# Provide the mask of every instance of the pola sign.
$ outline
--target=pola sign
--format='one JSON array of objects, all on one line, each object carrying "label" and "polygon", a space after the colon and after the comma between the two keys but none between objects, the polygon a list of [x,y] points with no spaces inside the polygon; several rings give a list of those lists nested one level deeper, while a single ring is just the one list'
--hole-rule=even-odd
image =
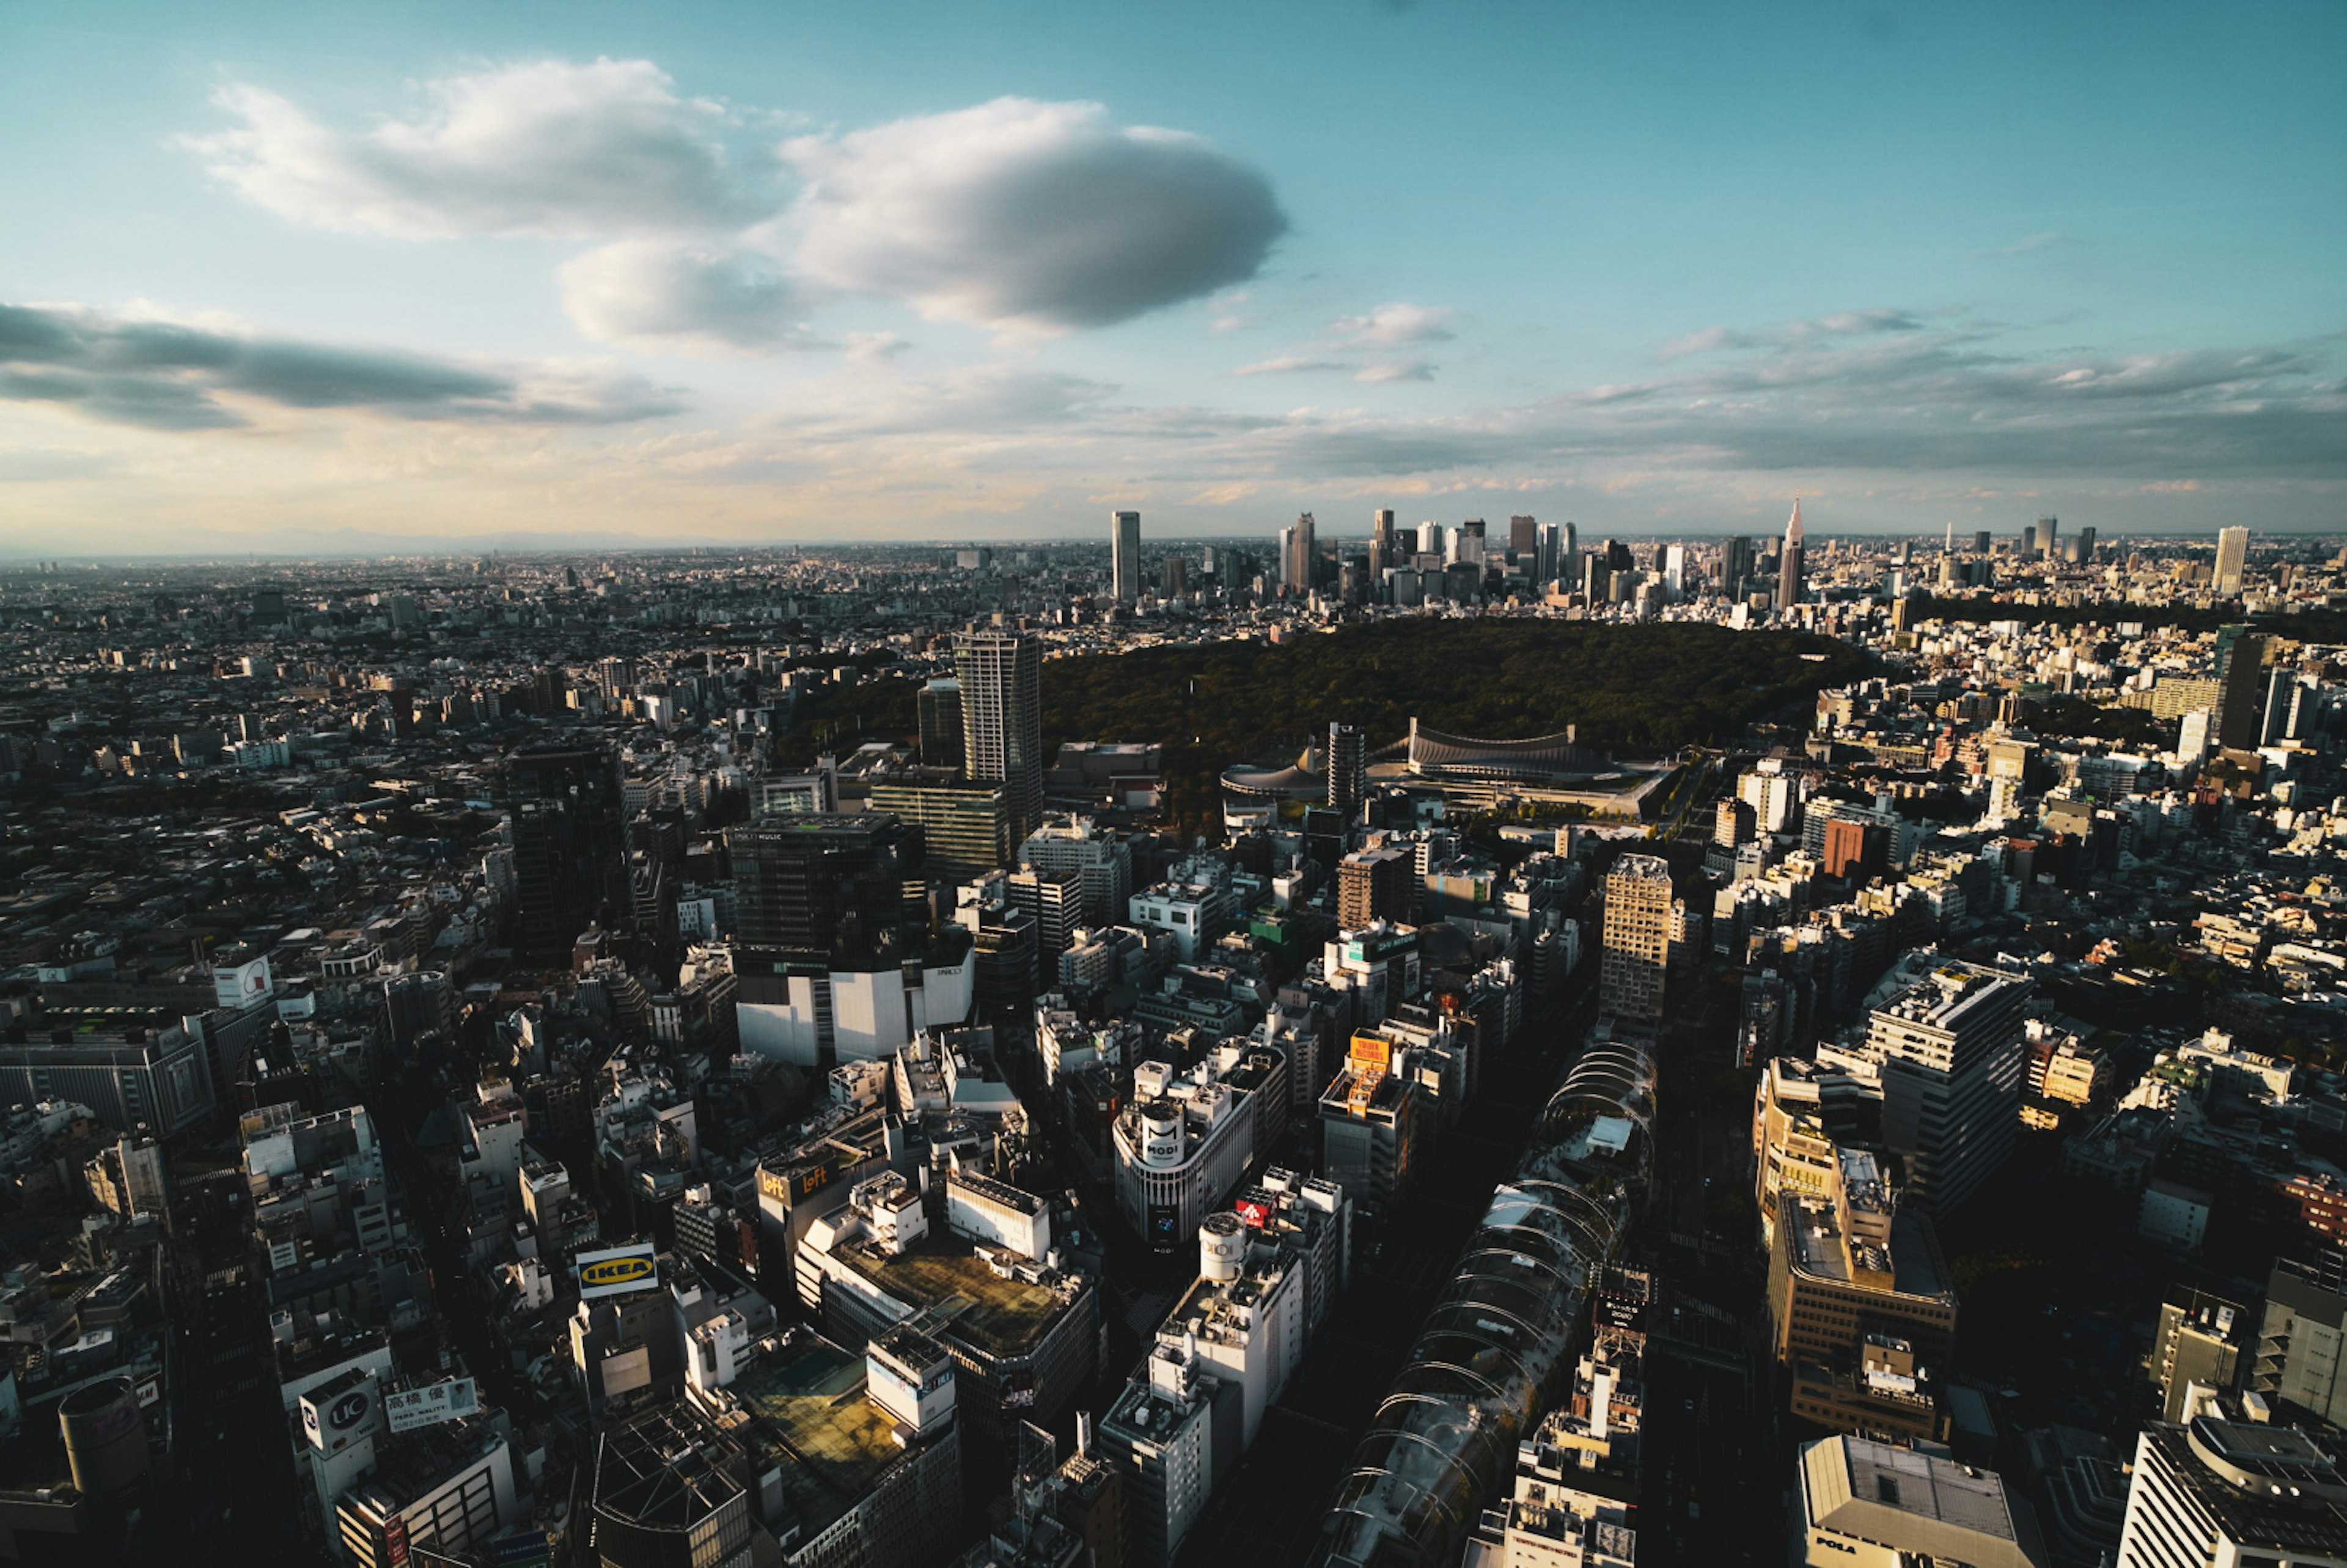
[{"label": "pola sign", "polygon": [[656,1248],[649,1242],[621,1247],[578,1253],[574,1259],[579,1292],[582,1301],[624,1294],[657,1285]]}]

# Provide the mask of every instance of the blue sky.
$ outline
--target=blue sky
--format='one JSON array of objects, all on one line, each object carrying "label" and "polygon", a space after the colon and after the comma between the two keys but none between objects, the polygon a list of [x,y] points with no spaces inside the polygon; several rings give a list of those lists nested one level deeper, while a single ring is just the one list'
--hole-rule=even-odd
[{"label": "blue sky", "polygon": [[1009,538],[1099,533],[1109,508],[1137,506],[1157,534],[1268,533],[1303,508],[1346,532],[1386,505],[1410,519],[1532,513],[1600,532],[1711,532],[1773,524],[1797,492],[1818,532],[2014,528],[2045,510],[2112,533],[2347,528],[2347,409],[2339,333],[2347,324],[2347,10],[2336,5],[961,5],[39,6],[9,0],[0,20],[0,548],[28,554],[602,539]]}]

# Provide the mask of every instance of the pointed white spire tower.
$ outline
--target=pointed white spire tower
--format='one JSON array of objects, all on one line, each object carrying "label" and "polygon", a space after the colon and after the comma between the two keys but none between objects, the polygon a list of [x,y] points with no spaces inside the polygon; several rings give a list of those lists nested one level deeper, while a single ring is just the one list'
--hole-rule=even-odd
[{"label": "pointed white spire tower", "polygon": [[1778,606],[1779,613],[1788,613],[1793,606],[1800,602],[1805,589],[1804,569],[1805,562],[1804,533],[1799,497],[1796,497],[1785,534],[1781,551]]}]

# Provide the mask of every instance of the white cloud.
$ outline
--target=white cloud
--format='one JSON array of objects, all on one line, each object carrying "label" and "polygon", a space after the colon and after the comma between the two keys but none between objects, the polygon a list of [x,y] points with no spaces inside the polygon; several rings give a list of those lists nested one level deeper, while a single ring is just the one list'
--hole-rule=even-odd
[{"label": "white cloud", "polygon": [[1360,369],[1354,376],[1355,382],[1371,384],[1432,381],[1436,366],[1422,358],[1373,363]]},{"label": "white cloud", "polygon": [[1359,343],[1386,346],[1450,340],[1455,334],[1456,311],[1397,302],[1379,305],[1365,314],[1339,317],[1332,323],[1335,330]]},{"label": "white cloud", "polygon": [[1759,330],[1738,330],[1717,325],[1684,334],[1665,343],[1656,357],[1665,360],[1731,350],[1791,347],[1829,339],[1921,333],[1925,323],[1917,313],[1901,309],[1870,308],[1832,313],[1817,318],[1792,321]]},{"label": "white cloud", "polygon": [[879,364],[889,363],[912,346],[909,341],[899,334],[889,332],[861,332],[844,334],[846,358],[860,364]]},{"label": "white cloud", "polygon": [[490,233],[579,237],[741,225],[771,210],[774,199],[730,165],[721,137],[728,118],[718,104],[678,97],[668,76],[649,61],[600,59],[586,65],[543,60],[426,83],[427,110],[412,119],[385,118],[364,133],[331,128],[277,94],[242,83],[221,88],[214,102],[241,123],[231,128],[183,139],[223,182],[262,207],[300,222],[334,230],[418,239]]},{"label": "white cloud", "polygon": [[573,258],[559,272],[567,312],[582,334],[594,341],[621,343],[647,352],[694,355],[766,354],[820,345],[800,320],[802,301],[771,258],[738,249],[651,239],[620,241]]},{"label": "white cloud", "polygon": [[1229,374],[1237,376],[1306,373],[1341,372],[1352,367],[1341,361],[1303,354],[1289,354],[1240,366]]},{"label": "white cloud", "polygon": [[840,289],[903,298],[923,314],[1028,333],[1110,324],[1251,277],[1287,223],[1262,174],[1185,132],[1113,125],[1102,105],[1004,98],[960,111],[910,118],[839,136],[794,138],[783,153],[809,183],[796,217],[802,236],[795,259],[807,275]]}]

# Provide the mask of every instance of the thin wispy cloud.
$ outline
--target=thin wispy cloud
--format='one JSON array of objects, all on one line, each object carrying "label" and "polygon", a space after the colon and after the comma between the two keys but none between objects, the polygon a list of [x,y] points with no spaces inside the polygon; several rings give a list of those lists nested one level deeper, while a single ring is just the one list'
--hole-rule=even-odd
[{"label": "thin wispy cloud", "polygon": [[2057,231],[2047,231],[2025,236],[2006,245],[1974,252],[1973,259],[2013,258],[2034,254],[2076,243],[2071,236]]},{"label": "thin wispy cloud", "polygon": [[1819,317],[1788,322],[1762,329],[1733,329],[1724,326],[1712,326],[1671,339],[1656,355],[1664,361],[1725,351],[1794,347],[1826,340],[1922,332],[1926,324],[1916,313],[1899,309],[1873,308],[1832,313]]},{"label": "thin wispy cloud", "polygon": [[1358,314],[1341,315],[1327,323],[1328,336],[1275,356],[1238,367],[1230,374],[1238,376],[1293,374],[1342,374],[1366,384],[1431,381],[1438,365],[1422,356],[1390,357],[1393,349],[1451,341],[1461,314],[1454,310],[1394,301]]}]

